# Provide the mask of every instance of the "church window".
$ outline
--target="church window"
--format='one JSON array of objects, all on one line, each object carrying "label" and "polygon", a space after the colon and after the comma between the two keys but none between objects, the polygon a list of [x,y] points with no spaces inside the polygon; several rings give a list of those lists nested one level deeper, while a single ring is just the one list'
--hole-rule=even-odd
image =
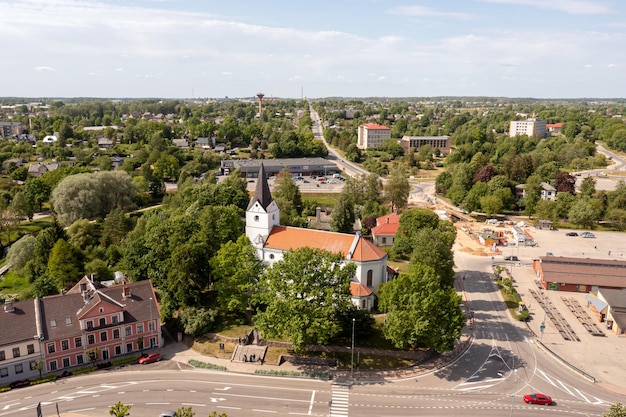
[{"label": "church window", "polygon": [[274,254],[270,254],[269,257],[269,259],[273,260],[275,258]]},{"label": "church window", "polygon": [[367,273],[367,286],[370,287],[372,286],[373,278],[373,272],[370,268]]}]

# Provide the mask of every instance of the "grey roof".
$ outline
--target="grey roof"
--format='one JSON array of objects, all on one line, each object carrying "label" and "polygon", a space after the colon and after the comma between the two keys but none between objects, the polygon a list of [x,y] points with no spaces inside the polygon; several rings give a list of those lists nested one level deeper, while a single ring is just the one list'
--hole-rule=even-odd
[{"label": "grey roof", "polygon": [[265,209],[270,205],[272,201],[272,197],[270,191],[263,163],[261,163],[259,171],[258,178],[254,195],[250,201],[248,206],[248,210],[258,201],[261,206]]},{"label": "grey roof", "polygon": [[601,312],[608,306],[608,304],[594,296],[590,295],[586,295],[586,300],[588,301],[595,307],[596,311]]},{"label": "grey roof", "polygon": [[14,308],[13,312],[7,312],[3,309],[0,310],[0,346],[8,345],[26,340],[33,340],[38,334],[36,320],[36,311],[35,304],[40,302],[38,298],[25,301],[17,302],[12,303]]},{"label": "grey roof", "polygon": [[603,288],[598,291],[606,301],[611,308],[612,309],[626,309],[626,289],[611,289]]}]

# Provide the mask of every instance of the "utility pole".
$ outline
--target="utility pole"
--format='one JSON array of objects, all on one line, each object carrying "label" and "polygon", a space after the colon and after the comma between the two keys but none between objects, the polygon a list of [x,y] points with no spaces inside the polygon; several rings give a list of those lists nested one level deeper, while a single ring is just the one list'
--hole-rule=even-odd
[{"label": "utility pole", "polygon": [[352,334],[351,353],[351,379],[353,379],[354,360],[354,356],[355,336],[355,318],[353,318],[352,321]]}]

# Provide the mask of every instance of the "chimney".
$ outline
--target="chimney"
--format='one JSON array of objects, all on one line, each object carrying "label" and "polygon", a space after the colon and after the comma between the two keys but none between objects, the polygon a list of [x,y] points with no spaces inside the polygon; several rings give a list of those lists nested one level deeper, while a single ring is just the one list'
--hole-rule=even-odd
[{"label": "chimney", "polygon": [[124,299],[131,298],[132,296],[131,290],[129,286],[124,285],[122,291],[123,300]]},{"label": "chimney", "polygon": [[386,217],[386,222],[388,225],[390,221],[389,217]]},{"label": "chimney", "polygon": [[4,309],[5,313],[13,313],[15,310],[13,304],[13,300],[11,299],[6,299],[5,302]]}]

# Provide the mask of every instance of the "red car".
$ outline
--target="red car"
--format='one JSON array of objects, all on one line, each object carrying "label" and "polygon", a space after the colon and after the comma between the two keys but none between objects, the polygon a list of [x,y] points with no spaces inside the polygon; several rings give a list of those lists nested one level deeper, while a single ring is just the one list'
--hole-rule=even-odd
[{"label": "red car", "polygon": [[530,394],[524,395],[523,399],[525,403],[529,404],[548,405],[552,405],[553,401],[551,397],[540,393],[536,393],[534,394]]},{"label": "red car", "polygon": [[143,354],[139,359],[139,364],[147,364],[160,361],[162,359],[161,354],[155,352],[151,353]]}]

